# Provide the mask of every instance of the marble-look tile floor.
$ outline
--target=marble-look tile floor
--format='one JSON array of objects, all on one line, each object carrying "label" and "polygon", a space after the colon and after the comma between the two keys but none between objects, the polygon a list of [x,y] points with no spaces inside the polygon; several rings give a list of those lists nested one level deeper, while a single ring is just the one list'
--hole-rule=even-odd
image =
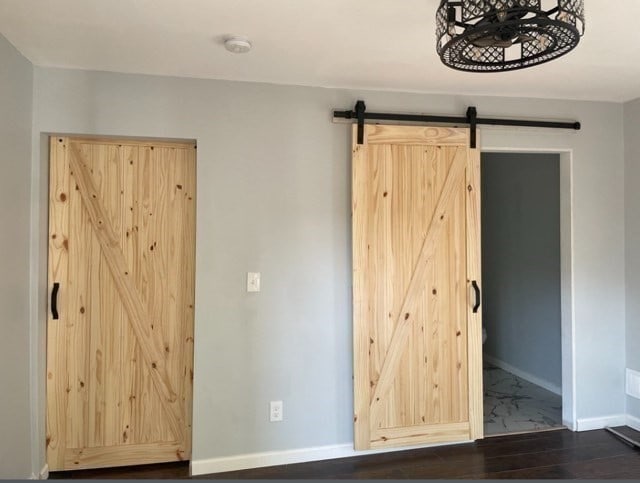
[{"label": "marble-look tile floor", "polygon": [[497,367],[484,362],[484,429],[485,435],[491,435],[520,432],[536,431],[562,427],[562,402],[560,396]]}]

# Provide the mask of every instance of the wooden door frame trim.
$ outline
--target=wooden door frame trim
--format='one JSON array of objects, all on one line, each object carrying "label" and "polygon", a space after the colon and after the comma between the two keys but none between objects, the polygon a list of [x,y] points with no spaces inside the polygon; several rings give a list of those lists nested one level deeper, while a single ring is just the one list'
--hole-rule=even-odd
[{"label": "wooden door frame trim", "polygon": [[479,146],[480,155],[487,153],[538,154],[558,154],[560,158],[559,166],[560,170],[560,239],[561,251],[560,255],[561,273],[561,328],[562,400],[562,423],[572,431],[577,431],[576,372],[575,323],[574,238],[574,185],[573,180],[574,150],[569,148],[512,147],[502,146]]}]

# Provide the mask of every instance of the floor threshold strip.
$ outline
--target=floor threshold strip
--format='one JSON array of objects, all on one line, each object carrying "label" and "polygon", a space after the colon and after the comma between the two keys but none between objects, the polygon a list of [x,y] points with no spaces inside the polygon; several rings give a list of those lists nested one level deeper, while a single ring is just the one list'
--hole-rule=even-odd
[{"label": "floor threshold strip", "polygon": [[619,432],[612,428],[607,426],[605,430],[609,432],[615,436],[619,439],[631,446],[637,449],[640,449],[640,442],[637,441]]}]

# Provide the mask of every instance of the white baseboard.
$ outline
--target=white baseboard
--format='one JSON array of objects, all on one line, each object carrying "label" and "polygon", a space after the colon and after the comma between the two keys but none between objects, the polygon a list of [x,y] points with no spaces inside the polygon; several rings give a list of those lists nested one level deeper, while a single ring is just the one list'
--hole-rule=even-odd
[{"label": "white baseboard", "polygon": [[500,368],[532,383],[556,394],[562,396],[562,388],[550,382],[537,377],[519,369],[501,360],[487,354],[483,354],[484,360]]},{"label": "white baseboard", "polygon": [[30,479],[39,480],[47,480],[49,477],[49,470],[48,463],[45,463],[43,467],[41,469],[38,475],[37,475],[33,473],[32,474]]},{"label": "white baseboard", "polygon": [[573,432],[577,431],[577,424],[573,421],[563,419],[563,425],[568,429]]},{"label": "white baseboard", "polygon": [[607,426],[613,427],[616,426],[624,426],[628,420],[628,416],[624,414],[620,414],[616,415],[612,415],[594,418],[577,419],[577,431],[587,431],[591,430],[602,429]]},{"label": "white baseboard", "polygon": [[263,467],[307,462],[383,453],[455,444],[468,443],[472,441],[462,441],[453,443],[432,444],[398,448],[391,448],[361,451],[354,450],[353,443],[268,452],[255,453],[198,460],[191,460],[191,472],[192,476]]},{"label": "white baseboard", "polygon": [[628,414],[626,416],[626,425],[633,429],[637,431],[640,431],[640,418],[635,417]]},{"label": "white baseboard", "polygon": [[40,471],[39,474],[32,472],[30,477],[28,478],[31,480],[47,480],[49,477],[49,468],[47,463],[46,462]]}]

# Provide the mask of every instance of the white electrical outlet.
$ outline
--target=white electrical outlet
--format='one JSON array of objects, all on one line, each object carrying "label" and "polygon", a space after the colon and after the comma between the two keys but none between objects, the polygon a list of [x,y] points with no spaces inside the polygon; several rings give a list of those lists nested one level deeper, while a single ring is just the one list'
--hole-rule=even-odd
[{"label": "white electrical outlet", "polygon": [[283,401],[270,401],[270,422],[276,422],[283,421]]},{"label": "white electrical outlet", "polygon": [[260,292],[260,272],[247,272],[247,292]]},{"label": "white electrical outlet", "polygon": [[626,392],[629,396],[640,399],[640,372],[632,370],[627,368],[626,373]]}]

